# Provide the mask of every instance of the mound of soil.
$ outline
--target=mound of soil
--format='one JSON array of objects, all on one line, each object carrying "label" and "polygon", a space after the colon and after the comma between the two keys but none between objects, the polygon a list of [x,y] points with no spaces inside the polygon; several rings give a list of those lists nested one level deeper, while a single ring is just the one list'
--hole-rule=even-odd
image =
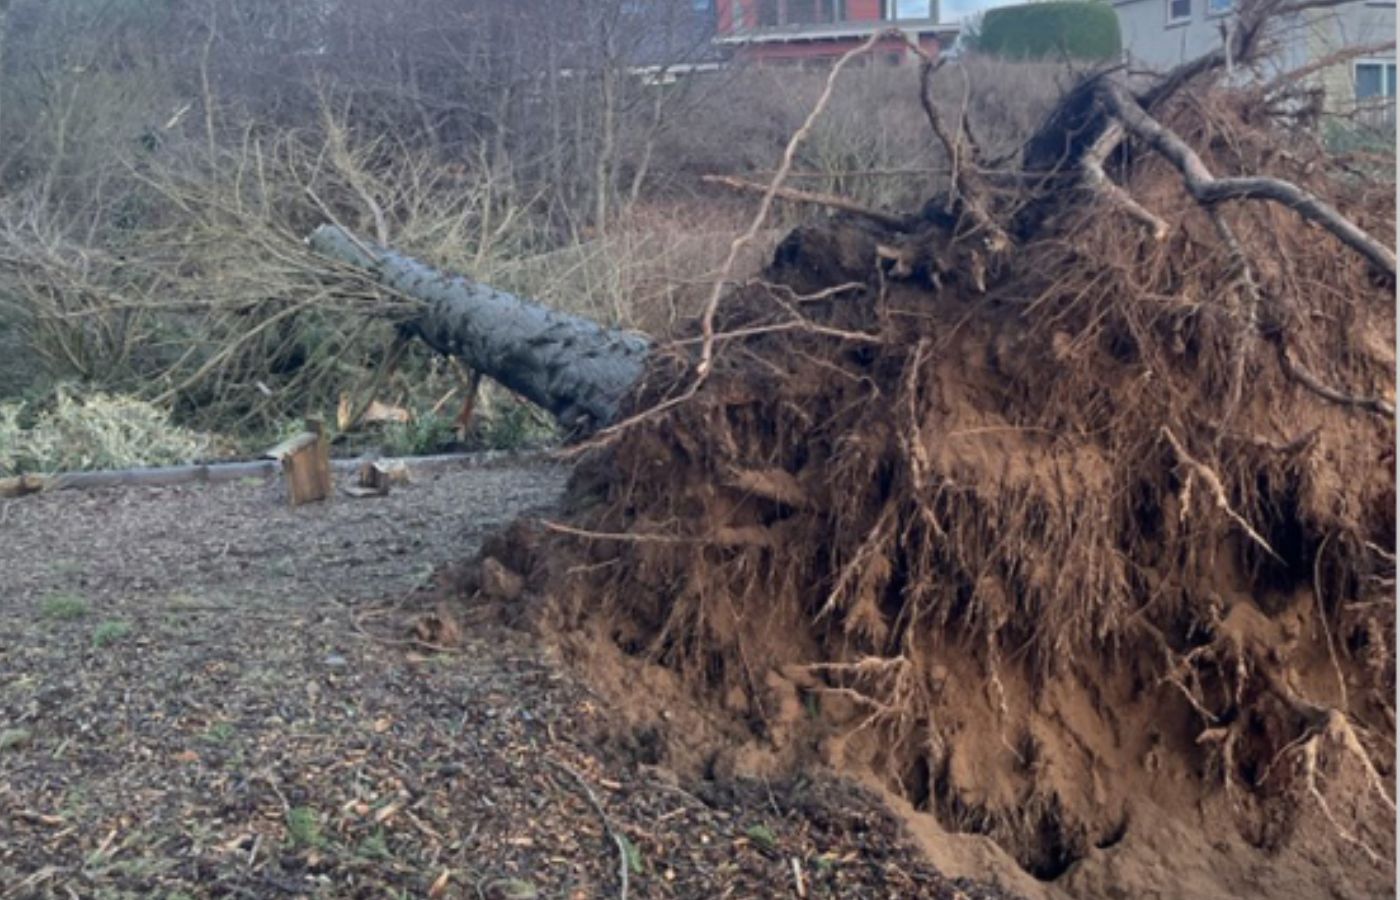
[{"label": "mound of soil", "polygon": [[[1394,283],[1285,208],[1256,202],[1206,209],[1186,194],[1176,170],[1153,158],[1124,162],[1124,187],[1173,228],[1161,241],[1105,203],[1063,204],[1008,250],[933,217],[924,228],[893,231],[850,220],[796,230],[779,248],[763,285],[739,290],[722,305],[714,366],[692,397],[640,418],[582,460],[573,477],[567,526],[517,528],[486,547],[487,566],[464,585],[478,596],[488,569],[525,578],[537,623],[658,742],[657,759],[688,774],[787,772],[819,760],[883,790],[942,866],[996,877],[1029,896],[1060,889],[1091,896],[1376,896],[1394,884],[1394,419]],[[1246,106],[1188,94],[1159,112],[1221,174],[1270,173],[1307,187],[1374,234],[1394,243],[1393,200],[1253,121]],[[631,408],[640,414],[693,388],[695,337],[657,354]],[[1010,223],[1027,205],[1012,196],[996,211]]]}]

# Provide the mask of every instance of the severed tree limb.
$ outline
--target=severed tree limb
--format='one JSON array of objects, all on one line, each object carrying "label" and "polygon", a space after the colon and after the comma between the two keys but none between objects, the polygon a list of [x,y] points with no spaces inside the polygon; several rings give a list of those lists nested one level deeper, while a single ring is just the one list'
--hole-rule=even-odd
[{"label": "severed tree limb", "polygon": [[1150,230],[1154,239],[1160,242],[1166,239],[1170,229],[1165,221],[1138,203],[1126,190],[1109,178],[1104,169],[1105,160],[1121,142],[1124,134],[1121,124],[1112,121],[1080,160],[1080,166],[1084,182],[1091,192],[1102,197],[1120,208],[1132,218]]},{"label": "severed tree limb", "polygon": [[[418,338],[440,353],[454,357],[552,413],[567,428],[585,432],[611,422],[625,396],[642,375],[651,342],[641,335],[594,322],[429,266],[393,250],[367,244],[339,226],[322,225],[307,238],[309,246],[318,253],[360,269],[392,293],[418,301],[414,315],[399,324],[402,333]],[[276,320],[274,316],[258,327],[264,328]]]},{"label": "severed tree limb", "polygon": [[[841,196],[780,186],[773,193],[774,197],[790,201],[822,206],[861,217],[896,231],[909,231],[910,221],[905,217],[878,210]],[[734,190],[762,195],[769,191],[769,186],[726,175],[704,175],[701,180],[706,183],[715,184]]]},{"label": "severed tree limb", "polygon": [[1185,141],[1150,115],[1123,85],[1105,78],[1099,84],[1099,95],[1109,112],[1134,136],[1143,141],[1168,160],[1181,172],[1186,188],[1199,203],[1208,206],[1231,200],[1256,199],[1270,201],[1292,209],[1305,219],[1319,225],[1394,279],[1396,275],[1396,258],[1391,250],[1341,215],[1339,211],[1315,195],[1289,182],[1269,177],[1236,177],[1218,178],[1211,173],[1199,156]]}]

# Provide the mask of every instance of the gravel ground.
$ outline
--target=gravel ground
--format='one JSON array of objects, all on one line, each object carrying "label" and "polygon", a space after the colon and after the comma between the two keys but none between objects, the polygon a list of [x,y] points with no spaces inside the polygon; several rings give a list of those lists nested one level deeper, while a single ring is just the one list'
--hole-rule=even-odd
[{"label": "gravel ground", "polygon": [[821,774],[784,783],[681,783],[629,755],[602,703],[522,634],[492,625],[472,629],[459,653],[431,655],[369,636],[361,623],[424,581],[434,567],[470,555],[485,534],[523,512],[547,508],[557,497],[565,473],[546,465],[441,472],[381,497],[288,509],[275,482],[63,493],[0,502],[0,897],[429,897],[500,898],[620,896],[665,897],[991,897],[989,890],[945,880],[925,863],[881,805],[855,787]]}]

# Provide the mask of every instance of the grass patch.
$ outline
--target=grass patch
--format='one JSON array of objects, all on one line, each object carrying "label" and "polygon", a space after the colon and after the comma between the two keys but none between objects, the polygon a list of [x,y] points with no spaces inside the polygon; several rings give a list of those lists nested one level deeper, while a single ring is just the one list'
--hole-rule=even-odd
[{"label": "grass patch", "polygon": [[385,429],[382,436],[383,453],[395,457],[429,455],[454,450],[457,444],[454,424],[452,419],[430,413],[418,417],[408,423],[392,424]]},{"label": "grass patch", "polygon": [[95,649],[99,649],[120,641],[130,635],[132,629],[130,624],[121,620],[108,620],[97,625],[93,632],[92,639],[92,644]]},{"label": "grass patch", "polygon": [[56,621],[70,621],[80,619],[86,616],[88,612],[88,604],[84,598],[76,594],[64,592],[51,594],[44,599],[41,608],[41,614],[46,619]]},{"label": "grass patch", "polygon": [[0,752],[18,749],[23,747],[30,742],[32,736],[28,730],[19,728],[0,730]]},{"label": "grass patch", "polygon": [[318,813],[310,807],[300,806],[289,809],[286,815],[286,821],[289,837],[295,846],[306,848],[319,848],[324,846],[326,841],[321,829]]},{"label": "grass patch", "polygon": [[758,824],[750,827],[746,830],[746,835],[753,843],[766,850],[773,850],[777,844],[777,838],[774,832],[765,825]]},{"label": "grass patch", "polygon": [[623,847],[628,867],[633,874],[640,875],[644,873],[644,862],[640,848],[626,836],[619,834],[618,838]]},{"label": "grass patch", "polygon": [[226,744],[236,735],[236,728],[229,722],[218,722],[210,726],[202,736],[205,742],[213,744]]},{"label": "grass patch", "polygon": [[357,855],[368,860],[389,860],[392,855],[389,849],[384,833],[380,830],[376,830],[373,834],[363,839],[357,849]]}]

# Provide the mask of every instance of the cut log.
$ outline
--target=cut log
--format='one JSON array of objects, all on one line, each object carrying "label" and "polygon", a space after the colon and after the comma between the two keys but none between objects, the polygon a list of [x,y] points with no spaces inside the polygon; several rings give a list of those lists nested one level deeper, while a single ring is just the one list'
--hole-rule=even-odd
[{"label": "cut log", "polygon": [[424,303],[421,314],[402,326],[407,333],[420,338],[437,351],[460,359],[470,368],[480,372],[551,412],[566,427],[581,432],[607,424],[616,414],[620,401],[640,376],[651,343],[642,335],[604,326],[462,277],[444,273],[400,253],[362,241],[339,227],[325,225],[307,239],[314,251],[371,272],[384,287]]},{"label": "cut log", "polygon": [[47,480],[44,476],[32,474],[24,474],[13,477],[0,478],[0,498],[10,498],[19,497],[42,491],[48,486]]},{"label": "cut log", "polygon": [[363,462],[358,470],[356,484],[346,488],[346,493],[354,497],[387,496],[393,485],[410,483],[408,468],[402,460],[374,460]]}]

